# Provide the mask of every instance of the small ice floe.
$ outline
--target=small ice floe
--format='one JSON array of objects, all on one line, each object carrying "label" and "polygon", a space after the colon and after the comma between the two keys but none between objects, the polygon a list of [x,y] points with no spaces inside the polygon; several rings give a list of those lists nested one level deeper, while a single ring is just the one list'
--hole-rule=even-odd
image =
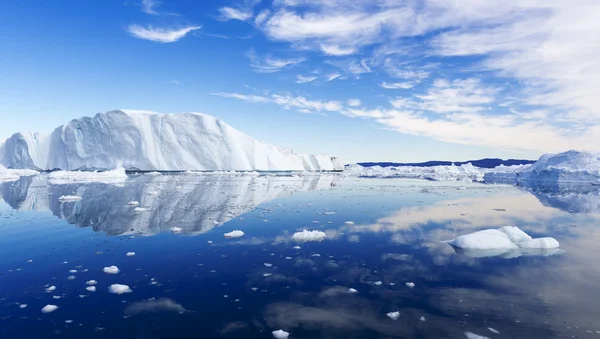
[{"label": "small ice floe", "polygon": [[526,233],[514,226],[505,226],[500,228],[478,231],[468,234],[460,236],[447,242],[450,245],[459,253],[471,257],[478,258],[483,257],[500,256],[506,258],[514,258],[522,255],[531,256],[547,256],[557,254],[564,252],[558,248],[559,244],[557,240],[550,237],[546,237],[534,239]]},{"label": "small ice floe", "polygon": [[252,291],[256,291],[259,289],[255,287],[252,287],[251,289]]},{"label": "small ice floe", "polygon": [[121,271],[117,268],[119,267],[112,265],[114,266],[105,267],[103,268],[103,272],[109,274],[116,274],[120,272]]},{"label": "small ice floe", "polygon": [[240,230],[234,230],[232,231],[224,234],[225,239],[226,238],[238,238],[244,236],[244,232]]},{"label": "small ice floe", "polygon": [[108,289],[110,293],[117,294],[131,293],[132,291],[128,285],[116,284],[112,284],[114,285],[110,285]]},{"label": "small ice floe", "polygon": [[171,229],[170,227],[170,232],[174,233],[175,234],[180,233],[184,230],[182,228],[178,227],[172,227]]},{"label": "small ice floe", "polygon": [[499,334],[501,332],[493,328],[489,327],[487,329],[491,332],[495,334]]},{"label": "small ice floe", "polygon": [[71,270],[69,270],[69,273],[75,273],[78,271],[74,269]]},{"label": "small ice floe", "polygon": [[286,339],[288,338],[290,333],[279,329],[280,330],[273,331],[272,334],[274,338],[279,339]]},{"label": "small ice floe", "polygon": [[61,202],[71,202],[78,201],[82,199],[80,196],[70,195],[63,195],[58,198],[58,200]]},{"label": "small ice floe", "polygon": [[321,214],[328,215],[333,215],[336,213],[332,211],[326,211],[328,212],[324,212]]},{"label": "small ice floe", "polygon": [[76,278],[76,277],[72,275],[73,276],[69,276],[68,275],[67,280],[75,280]]},{"label": "small ice floe", "polygon": [[137,201],[131,201],[127,203],[127,205],[132,206],[139,206],[139,202]]},{"label": "small ice floe", "polygon": [[207,240],[207,244],[213,244],[213,241],[209,240],[208,242]]},{"label": "small ice floe", "polygon": [[410,288],[414,288],[415,286],[416,285],[412,282],[406,282],[405,285]]},{"label": "small ice floe", "polygon": [[263,274],[263,277],[268,277],[272,275],[271,273],[267,273]]},{"label": "small ice floe", "polygon": [[65,323],[69,324],[73,323],[73,320],[65,320]]},{"label": "small ice floe", "polygon": [[270,263],[264,263],[264,266],[268,267],[272,267],[274,265]]},{"label": "small ice floe", "polygon": [[285,257],[286,260],[291,260],[294,258],[290,257]]},{"label": "small ice floe", "polygon": [[299,246],[294,246],[293,249],[299,250],[302,248]]},{"label": "small ice floe", "polygon": [[357,290],[353,288],[349,288],[348,291],[348,293],[358,293],[358,292]]},{"label": "small ice floe", "polygon": [[32,261],[34,260],[28,260],[25,262],[30,263],[34,262]]},{"label": "small ice floe", "polygon": [[391,312],[387,313],[387,315],[390,319],[395,320],[399,319],[400,313],[399,311],[393,311],[395,312]]},{"label": "small ice floe", "polygon": [[483,336],[467,331],[468,332],[464,332],[464,336],[468,339],[492,339],[489,337]]},{"label": "small ice floe", "polygon": [[304,231],[294,233],[292,237],[293,240],[301,242],[316,241],[320,241],[324,240],[327,236],[325,233],[317,230],[307,231],[309,230],[302,230]]},{"label": "small ice floe", "polygon": [[131,257],[136,255],[135,252],[128,252],[127,251],[126,256]]},{"label": "small ice floe", "polygon": [[55,286],[51,286],[49,287],[48,287],[44,290],[47,292],[51,292],[57,289],[56,288]]},{"label": "small ice floe", "polygon": [[57,300],[62,298],[60,297],[62,296],[53,296],[53,299]]},{"label": "small ice floe", "polygon": [[320,257],[321,255],[317,253],[316,253],[311,256],[315,257]]},{"label": "small ice floe", "polygon": [[97,284],[97,281],[95,280],[90,280],[86,282],[87,285],[92,286]]},{"label": "small ice floe", "polygon": [[53,312],[59,308],[59,307],[55,305],[51,305],[49,304],[45,306],[41,309],[41,312],[45,314]]},{"label": "small ice floe", "polygon": [[457,190],[466,190],[468,189],[464,186],[460,186],[462,187],[458,187]]},{"label": "small ice floe", "polygon": [[137,207],[132,211],[137,212],[144,212],[149,211],[146,208],[142,207]]},{"label": "small ice floe", "polygon": [[18,306],[22,309],[26,308],[28,305],[26,304],[21,304]]},{"label": "small ice floe", "polygon": [[382,282],[381,281],[377,281],[373,283],[374,285],[378,286],[382,285]]},{"label": "small ice floe", "polygon": [[96,287],[94,286],[90,286],[86,287],[86,290],[90,292],[94,292],[96,291]]},{"label": "small ice floe", "polygon": [[423,315],[420,319],[420,321],[424,321],[422,322],[426,321],[425,317]]},{"label": "small ice floe", "polygon": [[150,172],[146,173],[146,175],[153,176],[158,176],[162,175],[162,173],[155,171]]},{"label": "small ice floe", "polygon": [[349,225],[353,225],[355,223],[352,221],[346,221],[345,224]]}]

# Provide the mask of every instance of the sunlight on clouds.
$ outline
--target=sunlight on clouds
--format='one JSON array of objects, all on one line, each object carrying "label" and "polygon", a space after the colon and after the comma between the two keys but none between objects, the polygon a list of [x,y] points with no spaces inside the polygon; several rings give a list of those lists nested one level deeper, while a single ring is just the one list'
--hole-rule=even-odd
[{"label": "sunlight on clouds", "polygon": [[202,26],[190,26],[179,28],[155,28],[151,26],[145,27],[140,26],[135,24],[130,26],[126,29],[132,36],[137,38],[163,43],[169,43],[177,41],[185,36],[192,31],[199,30]]},{"label": "sunlight on clouds", "polygon": [[300,96],[294,96],[287,94],[273,94],[268,96],[248,95],[234,93],[212,92],[211,95],[220,96],[226,98],[232,98],[244,101],[256,103],[271,103],[276,104],[286,109],[294,108],[303,113],[309,113],[325,111],[338,112],[342,110],[343,106],[339,101],[328,101],[310,100]]}]

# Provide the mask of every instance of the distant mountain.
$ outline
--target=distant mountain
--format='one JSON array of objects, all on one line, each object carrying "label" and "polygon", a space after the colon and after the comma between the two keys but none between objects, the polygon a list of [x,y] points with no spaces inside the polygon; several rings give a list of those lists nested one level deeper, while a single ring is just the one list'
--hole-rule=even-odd
[{"label": "distant mountain", "polygon": [[448,166],[452,164],[459,166],[465,164],[470,163],[474,166],[482,168],[493,168],[502,165],[507,166],[529,164],[535,163],[535,160],[510,159],[506,160],[495,158],[484,158],[486,159],[472,160],[462,162],[440,161],[430,161],[418,163],[404,163],[382,162],[363,162],[357,164],[366,167],[371,167],[375,166],[388,167],[397,167],[406,166],[421,167],[444,166]]}]

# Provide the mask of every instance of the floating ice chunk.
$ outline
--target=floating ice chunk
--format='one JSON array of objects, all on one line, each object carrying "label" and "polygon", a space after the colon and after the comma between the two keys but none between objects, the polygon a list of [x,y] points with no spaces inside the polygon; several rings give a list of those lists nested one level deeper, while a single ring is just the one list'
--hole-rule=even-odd
[{"label": "floating ice chunk", "polygon": [[263,274],[263,277],[267,277],[273,275],[270,273],[267,273]]},{"label": "floating ice chunk", "polygon": [[65,320],[65,323],[69,324],[74,322],[72,321],[74,320]]},{"label": "floating ice chunk", "polygon": [[357,290],[353,288],[349,288],[348,291],[348,293],[357,293],[358,291]]},{"label": "floating ice chunk", "polygon": [[115,294],[131,293],[132,291],[128,285],[116,284],[114,284],[109,286],[109,292]]},{"label": "floating ice chunk", "polygon": [[85,283],[90,286],[98,284],[97,283],[97,281],[95,280],[90,280]]},{"label": "floating ice chunk", "polygon": [[546,249],[557,248],[559,247],[559,243],[556,239],[549,237],[544,237],[542,238],[538,238],[518,243],[518,247],[525,249]]},{"label": "floating ice chunk", "polygon": [[74,269],[71,270],[69,270],[69,273],[75,273],[78,271]]},{"label": "floating ice chunk", "polygon": [[381,281],[377,281],[373,283],[374,285],[378,286],[382,285],[382,282]]},{"label": "floating ice chunk", "polygon": [[355,223],[352,221],[346,221],[345,224],[349,225],[353,225]]},{"label": "floating ice chunk", "polygon": [[422,322],[426,321],[426,319],[423,315],[420,319],[420,321],[424,321]]},{"label": "floating ice chunk", "polygon": [[134,206],[139,206],[139,202],[137,201],[131,201],[127,203],[127,205]]},{"label": "floating ice chunk", "polygon": [[59,201],[64,202],[71,202],[78,201],[82,199],[80,196],[70,195],[64,195],[60,197],[59,196]]},{"label": "floating ice chunk", "polygon": [[274,338],[279,339],[286,339],[288,338],[290,333],[279,329],[280,330],[273,331],[272,334]]},{"label": "floating ice chunk", "polygon": [[390,319],[394,320],[397,320],[399,318],[400,314],[400,312],[396,311],[392,312],[387,313],[387,315]]},{"label": "floating ice chunk", "polygon": [[406,282],[405,285],[410,288],[414,288],[415,286],[416,285],[412,282]]},{"label": "floating ice chunk", "polygon": [[59,307],[55,305],[51,305],[49,304],[45,306],[41,309],[41,312],[45,314],[53,312],[59,308]]},{"label": "floating ice chunk", "polygon": [[489,327],[488,326],[488,330],[493,333],[495,334],[499,334],[501,332],[493,328]]},{"label": "floating ice chunk", "polygon": [[464,332],[464,336],[468,339],[492,339],[489,337],[483,336],[467,331],[468,332]]},{"label": "floating ice chunk", "polygon": [[302,248],[299,246],[294,246],[293,249],[294,249],[298,250]]},{"label": "floating ice chunk", "polygon": [[56,288],[55,286],[51,286],[47,288],[46,287],[46,292],[51,292],[57,289]]},{"label": "floating ice chunk", "polygon": [[525,241],[532,240],[532,237],[517,227],[515,226],[505,226],[498,229],[498,230],[504,233],[509,237],[512,242],[516,243]]},{"label": "floating ice chunk", "polygon": [[110,184],[121,183],[128,179],[124,168],[118,168],[113,170],[100,172],[96,171],[92,172],[78,171],[60,171],[52,172],[49,176],[49,182],[52,184],[84,183],[91,182],[97,182]]},{"label": "floating ice chunk", "polygon": [[509,249],[517,247],[507,234],[497,229],[489,229],[471,233],[469,234],[459,236],[449,242],[450,245],[461,248],[476,249]]},{"label": "floating ice chunk", "polygon": [[74,280],[77,278],[74,276],[69,276],[68,275],[67,280]]},{"label": "floating ice chunk", "polygon": [[290,260],[294,258],[291,257],[285,257],[286,260]]},{"label": "floating ice chunk", "polygon": [[302,230],[304,231],[294,233],[292,237],[293,240],[301,242],[316,241],[320,241],[324,240],[327,236],[325,233],[317,230],[307,231],[309,230]]},{"label": "floating ice chunk", "polygon": [[457,190],[467,190],[467,188],[463,186],[459,187],[458,186]]},{"label": "floating ice chunk", "polygon": [[264,263],[264,266],[268,267],[272,267],[273,265],[270,263]]},{"label": "floating ice chunk", "polygon": [[26,308],[28,305],[26,304],[21,304],[18,306],[22,309]]},{"label": "floating ice chunk", "polygon": [[121,271],[117,268],[119,267],[112,265],[114,266],[105,267],[103,268],[103,272],[109,274],[116,274],[120,272]]},{"label": "floating ice chunk", "polygon": [[170,227],[170,232],[174,233],[175,234],[180,233],[184,230],[182,228],[178,227],[172,227],[171,229]]},{"label": "floating ice chunk", "polygon": [[227,238],[236,238],[244,236],[244,232],[240,230],[235,230],[224,234],[224,237]]},{"label": "floating ice chunk", "polygon": [[135,252],[128,252],[127,251],[126,256],[131,257],[131,256],[135,256]]},{"label": "floating ice chunk", "polygon": [[149,211],[146,208],[142,207],[137,207],[132,211],[137,212],[144,212]]},{"label": "floating ice chunk", "polygon": [[91,292],[95,292],[96,291],[96,287],[94,286],[90,286],[86,287],[86,290]]},{"label": "floating ice chunk", "polygon": [[146,173],[146,175],[153,176],[158,176],[162,175],[162,173],[155,171],[151,172]]}]

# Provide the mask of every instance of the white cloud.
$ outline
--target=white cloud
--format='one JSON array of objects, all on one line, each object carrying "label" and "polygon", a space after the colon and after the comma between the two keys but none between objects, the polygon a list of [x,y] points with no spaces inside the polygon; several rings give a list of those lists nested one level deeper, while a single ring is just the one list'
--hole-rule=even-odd
[{"label": "white cloud", "polygon": [[320,45],[320,47],[323,52],[328,55],[339,56],[355,54],[356,50],[354,47],[349,47],[343,48],[337,45],[329,45],[324,44]]},{"label": "white cloud", "polygon": [[242,9],[238,9],[230,7],[223,7],[219,9],[221,16],[222,20],[236,20],[245,21],[251,18],[252,16],[252,10],[247,8]]},{"label": "white cloud", "polygon": [[301,96],[294,96],[287,94],[274,94],[261,96],[255,95],[249,95],[234,93],[213,92],[210,94],[227,98],[232,98],[244,101],[256,103],[271,103],[276,104],[286,109],[290,109],[294,108],[302,113],[310,113],[326,111],[333,112],[338,112],[343,109],[343,105],[338,101],[330,101],[310,100]]},{"label": "white cloud", "polygon": [[155,0],[141,0],[141,4],[142,10],[145,14],[156,15],[160,14],[154,9],[161,3]]},{"label": "white cloud", "polygon": [[265,22],[269,15],[270,15],[271,11],[267,9],[264,9],[256,16],[254,22],[256,25],[260,25]]},{"label": "white cloud", "polygon": [[329,81],[331,81],[336,79],[340,77],[342,75],[339,73],[331,73],[326,76],[326,80]]},{"label": "white cloud", "polygon": [[169,43],[177,41],[185,36],[192,31],[199,30],[202,26],[190,26],[178,28],[155,28],[151,26],[145,27],[140,26],[135,24],[130,26],[126,29],[131,35],[137,38],[163,43]]},{"label": "white cloud", "polygon": [[264,73],[270,73],[277,72],[283,69],[300,63],[304,61],[305,59],[301,57],[295,58],[285,59],[279,58],[275,58],[269,55],[262,57],[258,56],[255,51],[251,49],[248,53],[248,57],[251,63],[251,67],[257,72]]},{"label": "white cloud", "polygon": [[380,84],[380,88],[381,87],[385,89],[409,89],[414,87],[414,84],[409,82],[394,83],[390,83],[384,82]]},{"label": "white cloud", "polygon": [[317,79],[317,77],[315,76],[309,76],[297,75],[297,79],[296,82],[299,83],[306,83],[311,82]]},{"label": "white cloud", "polygon": [[355,107],[356,107],[361,105],[361,101],[358,99],[349,99],[347,102],[348,106]]}]

